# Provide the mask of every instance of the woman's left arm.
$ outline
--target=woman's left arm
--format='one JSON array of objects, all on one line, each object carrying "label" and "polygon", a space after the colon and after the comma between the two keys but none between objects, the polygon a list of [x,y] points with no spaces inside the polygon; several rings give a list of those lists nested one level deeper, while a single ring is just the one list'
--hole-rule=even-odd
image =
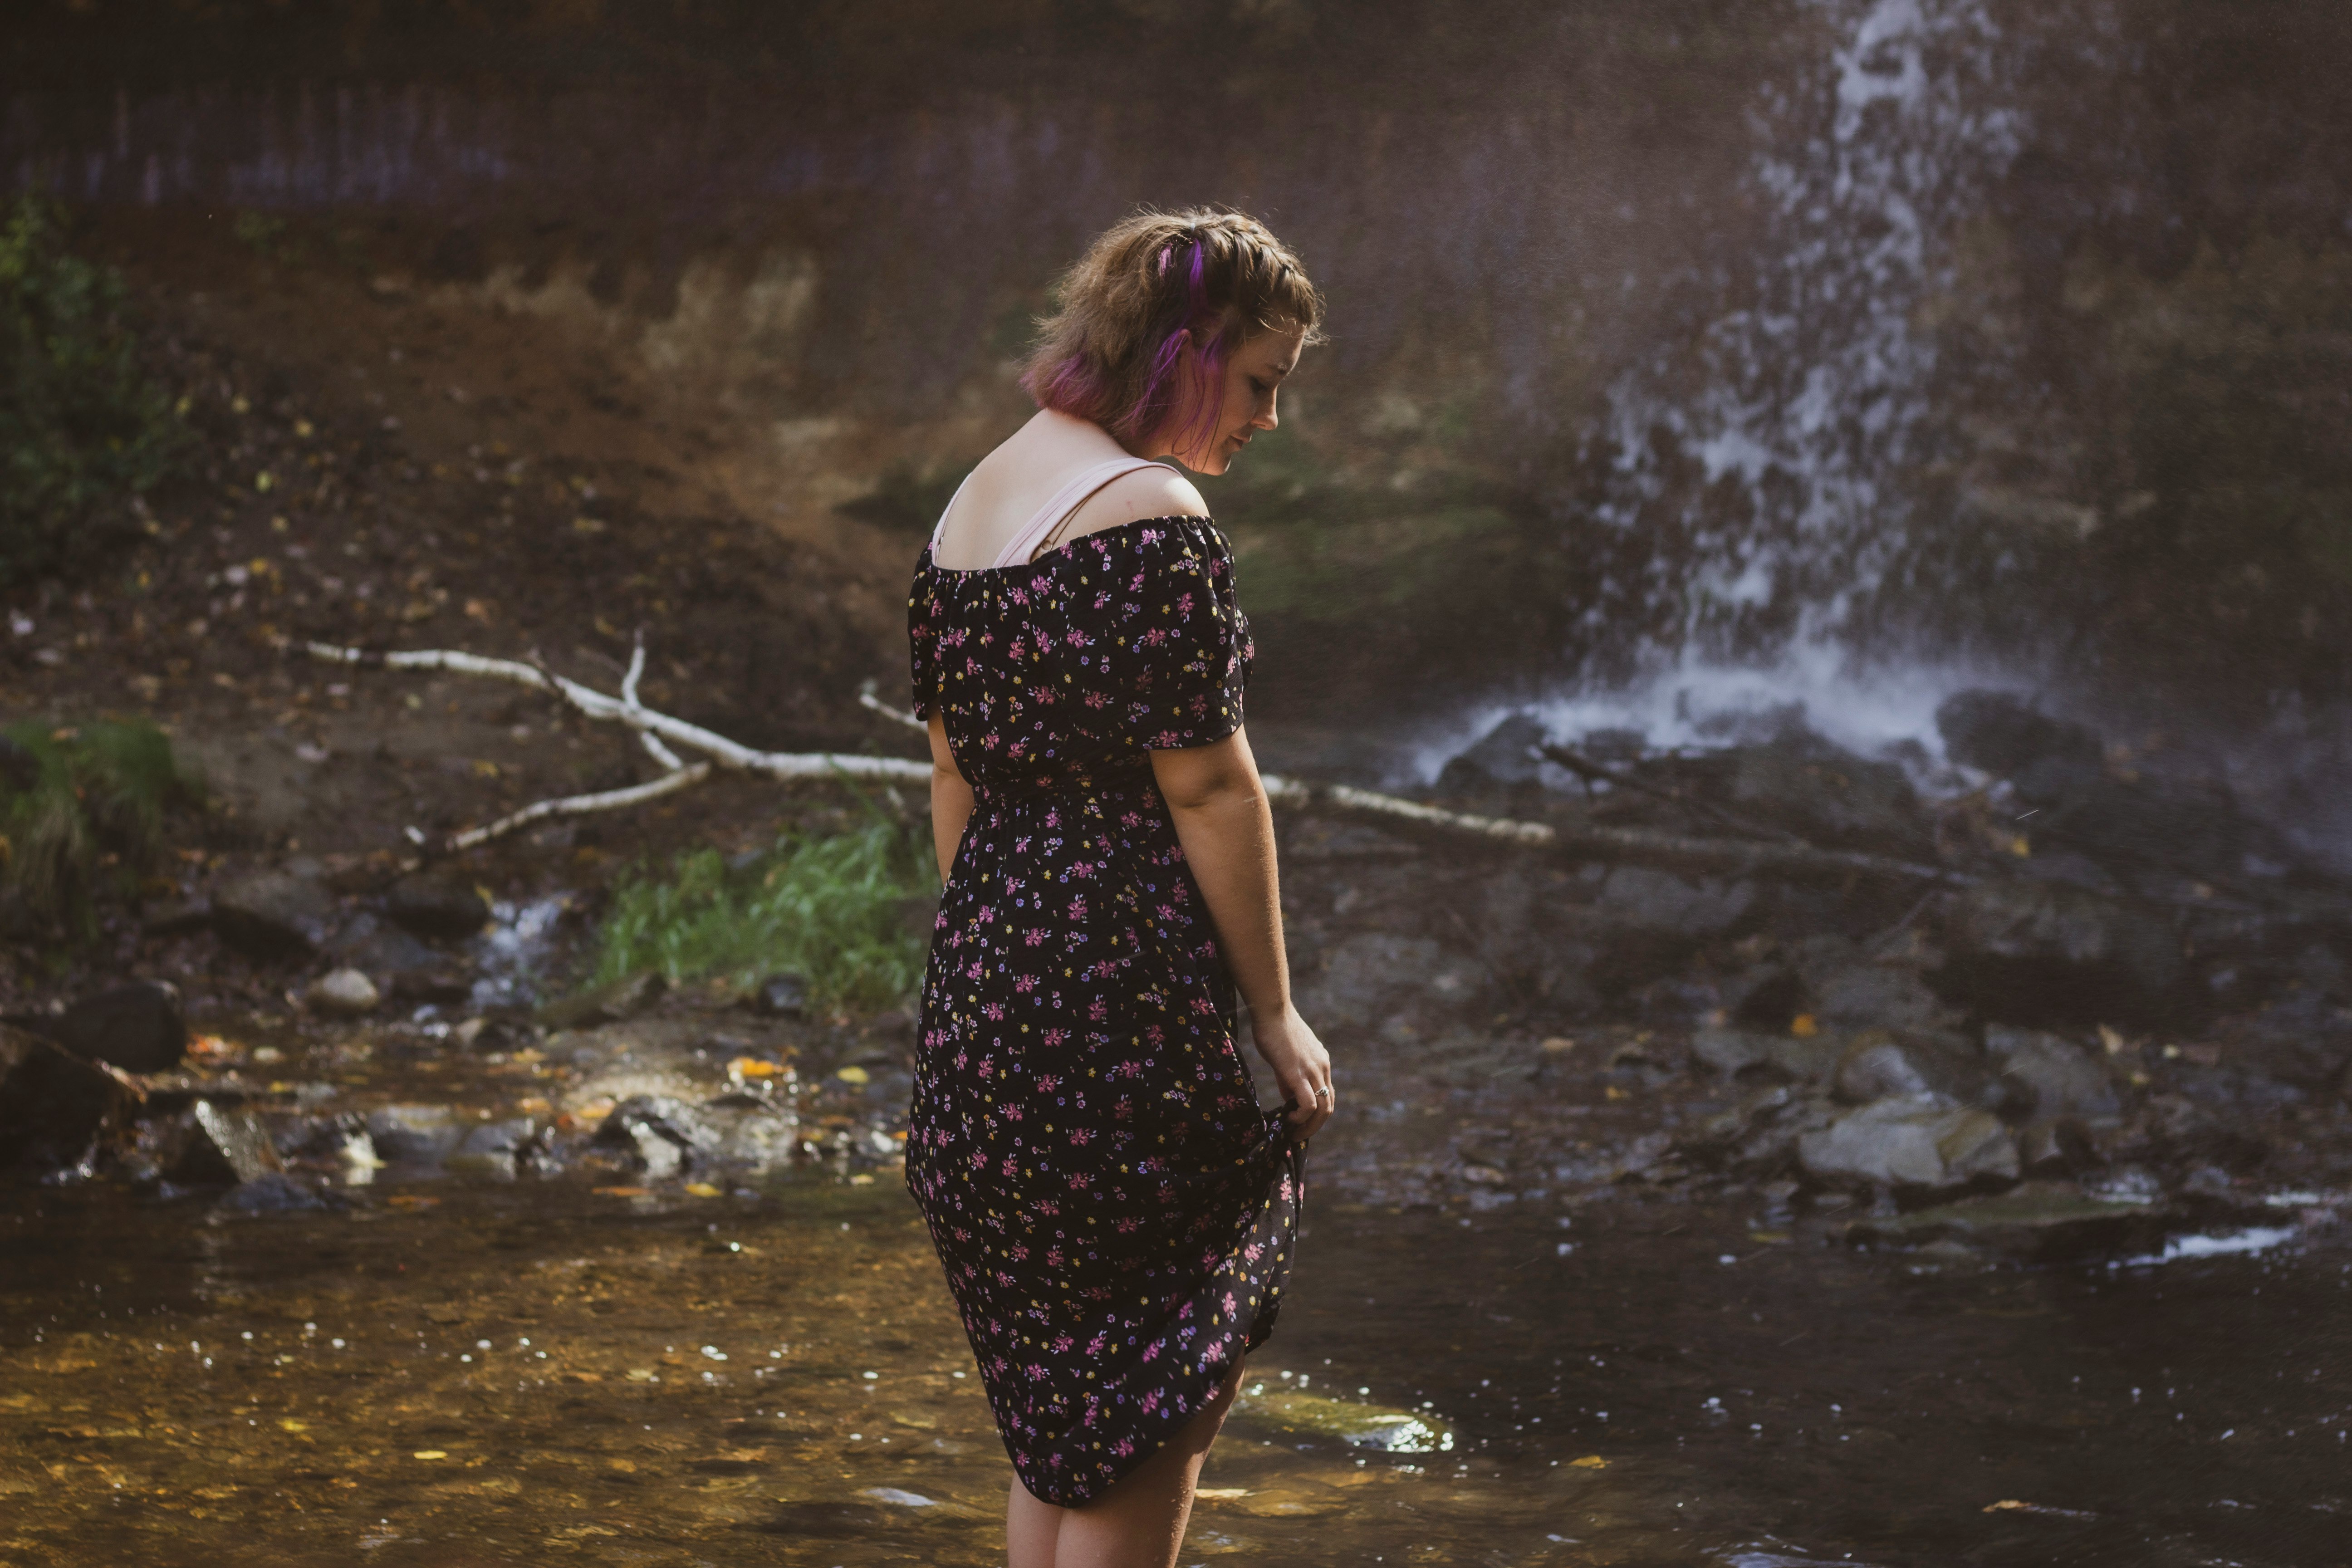
[{"label": "woman's left arm", "polygon": [[961,773],[946,735],[942,718],[935,710],[927,723],[933,763],[930,784],[930,808],[937,858],[942,883],[946,883],[975,802],[972,789]]}]

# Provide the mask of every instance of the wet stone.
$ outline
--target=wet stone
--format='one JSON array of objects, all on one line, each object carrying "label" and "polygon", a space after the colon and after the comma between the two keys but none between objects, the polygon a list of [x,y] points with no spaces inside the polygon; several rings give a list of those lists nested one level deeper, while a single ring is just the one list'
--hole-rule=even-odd
[{"label": "wet stone", "polygon": [[305,991],[305,1003],[313,1012],[331,1017],[359,1017],[374,1011],[382,999],[376,985],[363,972],[343,966],[314,980]]},{"label": "wet stone", "polygon": [[389,919],[401,927],[422,936],[448,942],[472,936],[488,923],[491,912],[488,905],[476,889],[441,877],[413,873],[394,883],[385,895],[384,910]]},{"label": "wet stone", "polygon": [[667,980],[659,972],[646,971],[551,1003],[540,1009],[540,1021],[553,1028],[581,1028],[623,1021],[648,1008],[667,991]]},{"label": "wet stone", "polygon": [[2123,1104],[2115,1080],[2103,1063],[2088,1051],[2055,1035],[1997,1025],[1986,1028],[1985,1049],[2003,1078],[2019,1086],[2035,1113],[2045,1118],[2074,1117],[2095,1124],[2112,1124],[2120,1119]]},{"label": "wet stone", "polygon": [[1924,1037],[1873,1028],[1853,1037],[1836,1071],[1835,1085],[1841,1098],[1860,1103],[1895,1098],[1999,1110],[2011,1092],[1980,1063]]},{"label": "wet stone", "polygon": [[1998,1119],[1985,1110],[1952,1107],[1934,1100],[1889,1099],[1864,1105],[1800,1138],[1799,1157],[1806,1173],[1825,1181],[1858,1181],[1894,1188],[1948,1189],[1984,1178],[2013,1179],[2021,1169],[2016,1143]]},{"label": "wet stone", "polygon": [[1757,900],[1754,883],[1706,879],[1693,880],[1654,868],[1626,865],[1612,868],[1594,905],[1595,915],[1633,933],[1694,942],[1705,941],[1726,934],[1746,916]]},{"label": "wet stone", "polygon": [[283,1171],[275,1143],[259,1113],[248,1107],[200,1099],[185,1114],[177,1148],[163,1169],[164,1179],[178,1184],[192,1185],[248,1183]]},{"label": "wet stone", "polygon": [[2003,1194],[1976,1196],[1898,1215],[1862,1219],[1846,1226],[1846,1238],[1858,1243],[1916,1245],[1952,1238],[1979,1245],[2029,1261],[2049,1261],[2119,1252],[2143,1252],[2157,1247],[2179,1218],[2164,1206],[2147,1202],[2090,1195],[2071,1183],[2029,1182]]},{"label": "wet stone", "polygon": [[437,1105],[399,1105],[378,1108],[366,1115],[366,1131],[377,1157],[389,1164],[438,1166],[455,1151],[468,1131],[449,1107]]},{"label": "wet stone", "polygon": [[19,1163],[36,1170],[74,1163],[82,1158],[111,1118],[125,1119],[133,1108],[135,1094],[127,1083],[47,1039],[7,1025],[0,1025],[0,1167]]},{"label": "wet stone", "polygon": [[267,870],[238,877],[215,889],[211,898],[215,928],[227,943],[256,959],[273,961],[307,956],[325,945],[334,931],[340,911],[334,897],[318,881],[281,870]]}]

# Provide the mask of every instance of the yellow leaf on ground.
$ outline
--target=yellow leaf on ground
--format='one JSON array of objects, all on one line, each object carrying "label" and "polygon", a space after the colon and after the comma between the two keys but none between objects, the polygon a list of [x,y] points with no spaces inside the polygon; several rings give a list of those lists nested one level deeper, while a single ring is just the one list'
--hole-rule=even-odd
[{"label": "yellow leaf on ground", "polygon": [[1791,1036],[1798,1038],[1811,1038],[1818,1035],[1820,1028],[1818,1022],[1811,1014],[1800,1014],[1792,1019],[1790,1028]]},{"label": "yellow leaf on ground", "polygon": [[416,1459],[429,1461],[439,1460],[447,1458],[446,1451],[437,1449],[415,1450],[412,1457]]},{"label": "yellow leaf on ground", "polygon": [[864,1085],[870,1081],[870,1076],[865,1068],[854,1065],[838,1068],[835,1076],[842,1081],[854,1085]]},{"label": "yellow leaf on ground", "polygon": [[684,1189],[688,1194],[702,1198],[716,1198],[723,1195],[722,1189],[707,1183],[693,1183],[688,1184]]},{"label": "yellow leaf on ground", "polygon": [[1590,1455],[1571,1461],[1571,1468],[1596,1469],[1607,1468],[1610,1462],[1602,1457],[1596,1455]]}]

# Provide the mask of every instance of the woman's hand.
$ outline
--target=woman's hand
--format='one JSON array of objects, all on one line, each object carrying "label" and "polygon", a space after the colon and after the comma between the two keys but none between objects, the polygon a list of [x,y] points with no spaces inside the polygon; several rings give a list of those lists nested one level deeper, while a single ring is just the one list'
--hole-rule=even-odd
[{"label": "woman's hand", "polygon": [[1293,1007],[1286,1007],[1271,1020],[1254,1012],[1250,1018],[1256,1049],[1273,1071],[1286,1097],[1296,1105],[1288,1117],[1300,1142],[1312,1137],[1330,1118],[1337,1105],[1328,1051]]}]

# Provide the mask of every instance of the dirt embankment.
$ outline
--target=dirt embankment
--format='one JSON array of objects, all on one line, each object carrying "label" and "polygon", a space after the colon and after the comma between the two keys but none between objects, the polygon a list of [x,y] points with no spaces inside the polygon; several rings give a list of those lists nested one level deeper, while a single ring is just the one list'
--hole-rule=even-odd
[{"label": "dirt embankment", "polygon": [[[651,653],[645,700],[756,745],[908,752],[907,738],[857,706],[861,681],[901,679],[905,542],[803,499],[755,506],[739,429],[685,377],[652,378],[591,321],[513,311],[390,264],[381,272],[269,254],[265,240],[233,236],[222,222],[117,218],[83,237],[86,249],[124,267],[147,317],[156,372],[179,393],[198,440],[192,477],[151,498],[147,542],[93,578],[9,592],[0,692],[9,711],[67,722],[100,712],[152,717],[213,786],[215,809],[179,828],[180,862],[152,897],[164,904],[242,865],[306,856],[345,876],[387,861],[412,826],[429,831],[484,821],[532,799],[650,777],[651,765],[620,733],[586,730],[549,701],[489,684],[332,670],[288,650],[305,639],[542,657],[560,672],[610,689],[641,630]],[[786,802],[773,788],[727,784],[682,803],[516,842],[469,868],[494,890],[597,880],[599,868],[689,839],[763,843]],[[116,973],[163,963],[152,938],[125,921],[90,967]],[[9,983],[17,1005],[54,992],[58,978],[27,952]]]}]

